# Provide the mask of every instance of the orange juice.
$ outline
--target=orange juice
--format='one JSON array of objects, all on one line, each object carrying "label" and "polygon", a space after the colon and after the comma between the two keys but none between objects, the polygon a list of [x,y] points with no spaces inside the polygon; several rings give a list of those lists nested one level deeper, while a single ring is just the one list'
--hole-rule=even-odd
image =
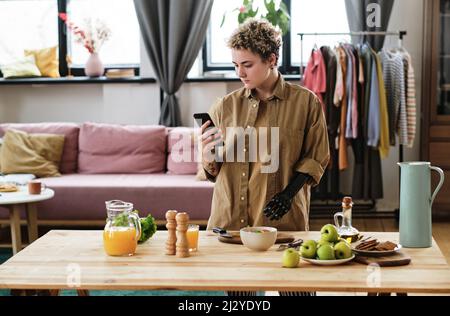
[{"label": "orange juice", "polygon": [[134,254],[136,249],[137,244],[136,229],[133,227],[109,227],[109,229],[104,230],[103,234],[104,246],[105,251],[108,255],[115,256],[130,256]]},{"label": "orange juice", "polygon": [[188,245],[189,251],[196,251],[198,247],[199,227],[194,225],[192,225],[193,226],[192,228],[191,224],[186,232],[186,234]]}]

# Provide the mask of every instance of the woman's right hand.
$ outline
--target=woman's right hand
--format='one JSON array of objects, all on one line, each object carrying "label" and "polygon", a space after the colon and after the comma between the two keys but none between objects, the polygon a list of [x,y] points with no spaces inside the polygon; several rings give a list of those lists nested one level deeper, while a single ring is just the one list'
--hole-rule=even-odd
[{"label": "woman's right hand", "polygon": [[206,162],[208,164],[215,162],[215,155],[213,150],[215,146],[223,142],[222,134],[221,130],[215,127],[208,128],[211,124],[210,120],[206,121],[201,127],[201,134],[200,138],[202,143],[202,160],[204,167]]}]

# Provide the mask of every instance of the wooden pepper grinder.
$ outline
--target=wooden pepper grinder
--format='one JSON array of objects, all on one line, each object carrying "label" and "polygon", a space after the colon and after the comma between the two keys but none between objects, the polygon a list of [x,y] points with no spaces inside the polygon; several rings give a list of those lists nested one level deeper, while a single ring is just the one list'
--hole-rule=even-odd
[{"label": "wooden pepper grinder", "polygon": [[181,212],[176,215],[176,219],[177,225],[176,229],[177,233],[176,250],[176,256],[181,258],[185,257],[189,257],[189,251],[186,233],[188,228],[189,216],[186,212]]},{"label": "wooden pepper grinder", "polygon": [[168,210],[170,211],[167,211],[165,216],[167,221],[166,226],[166,227],[168,231],[168,238],[166,242],[166,255],[175,255],[176,253],[176,239],[177,241],[176,232],[176,225],[177,227],[176,219],[177,211],[173,210]]}]

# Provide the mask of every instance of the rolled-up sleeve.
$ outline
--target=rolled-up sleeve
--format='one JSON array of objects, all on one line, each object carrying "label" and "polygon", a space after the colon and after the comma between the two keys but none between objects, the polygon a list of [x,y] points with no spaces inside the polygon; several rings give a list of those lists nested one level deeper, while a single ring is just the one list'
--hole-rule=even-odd
[{"label": "rolled-up sleeve", "polygon": [[303,145],[300,158],[295,167],[295,171],[304,173],[310,175],[312,179],[308,183],[315,186],[319,183],[321,178],[330,159],[329,144],[326,121],[321,105],[317,97],[312,97],[308,105],[310,109],[305,130]]}]

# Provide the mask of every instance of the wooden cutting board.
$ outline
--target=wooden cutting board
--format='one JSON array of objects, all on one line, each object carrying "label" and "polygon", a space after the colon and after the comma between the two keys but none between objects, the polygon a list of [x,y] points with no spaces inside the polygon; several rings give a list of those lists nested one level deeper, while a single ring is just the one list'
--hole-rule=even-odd
[{"label": "wooden cutting board", "polygon": [[[242,244],[242,242],[240,238],[239,232],[230,232],[229,230],[228,234],[229,233],[233,236],[232,238],[228,238],[220,236],[218,236],[219,241],[226,243],[237,244]],[[275,243],[288,243],[294,241],[295,239],[293,236],[286,233],[277,233],[277,238]]]},{"label": "wooden cutting board", "polygon": [[382,267],[393,266],[397,266],[408,265],[411,261],[411,257],[401,252],[391,255],[387,256],[375,257],[370,257],[358,255],[357,254],[354,260],[356,262],[368,265],[373,264],[377,264]]}]

